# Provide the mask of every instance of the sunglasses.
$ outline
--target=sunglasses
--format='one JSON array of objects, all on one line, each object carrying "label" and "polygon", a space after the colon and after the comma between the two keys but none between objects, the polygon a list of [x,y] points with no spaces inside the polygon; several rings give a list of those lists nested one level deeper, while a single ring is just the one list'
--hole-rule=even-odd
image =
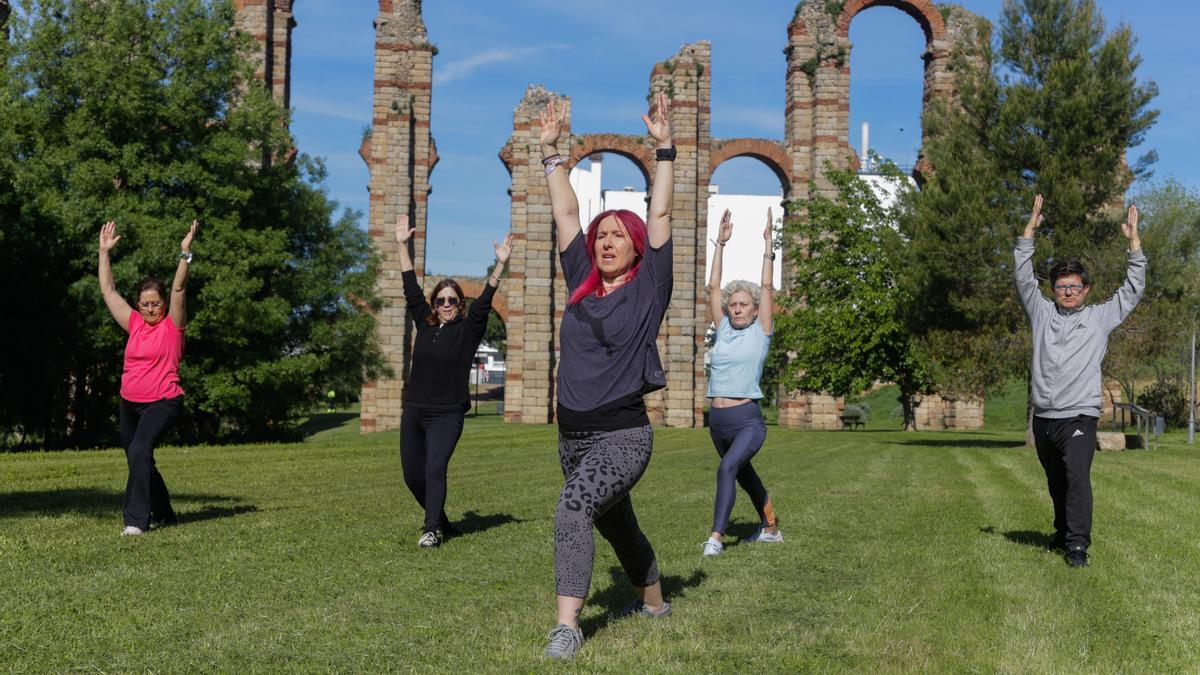
[{"label": "sunglasses", "polygon": [[159,308],[163,306],[163,301],[155,301],[153,302],[139,302],[138,307],[142,309],[155,309]]},{"label": "sunglasses", "polygon": [[459,301],[457,297],[448,297],[450,298],[437,297],[434,302],[434,306],[439,308],[443,306],[457,307],[459,305]]}]

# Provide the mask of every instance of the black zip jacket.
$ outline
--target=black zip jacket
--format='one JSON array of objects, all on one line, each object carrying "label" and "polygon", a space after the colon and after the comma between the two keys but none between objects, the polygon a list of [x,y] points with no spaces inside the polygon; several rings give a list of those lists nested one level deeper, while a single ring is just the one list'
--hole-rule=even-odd
[{"label": "black zip jacket", "polygon": [[425,319],[434,313],[417,281],[415,270],[401,273],[408,312],[415,324],[416,335],[410,374],[405,384],[403,400],[410,403],[433,405],[459,405],[464,411],[470,407],[468,381],[474,355],[484,335],[496,288],[485,282],[481,296],[473,301],[465,312],[461,311],[456,319],[446,324],[429,325]]}]

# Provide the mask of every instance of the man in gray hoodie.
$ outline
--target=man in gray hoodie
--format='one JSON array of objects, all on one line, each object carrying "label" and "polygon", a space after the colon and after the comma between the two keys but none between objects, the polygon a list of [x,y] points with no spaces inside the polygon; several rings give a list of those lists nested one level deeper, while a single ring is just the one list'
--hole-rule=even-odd
[{"label": "man in gray hoodie", "polygon": [[1014,249],[1015,266],[1014,275],[1020,298],[1031,324],[1033,351],[1030,372],[1034,419],[1033,428],[1038,457],[1044,468],[1053,505],[1055,534],[1051,547],[1066,549],[1066,561],[1073,567],[1087,566],[1092,524],[1092,497],[1090,470],[1096,447],[1096,435],[1101,403],[1101,364],[1107,349],[1109,334],[1134,310],[1144,290],[1146,259],[1142,251],[1137,227],[1138,213],[1136,206],[1130,206],[1122,231],[1130,244],[1125,282],[1112,298],[1098,305],[1085,305],[1091,281],[1082,263],[1073,259],[1056,262],[1049,271],[1054,300],[1043,297],[1033,270],[1034,234],[1041,221],[1042,195],[1037,195],[1029,222]]}]

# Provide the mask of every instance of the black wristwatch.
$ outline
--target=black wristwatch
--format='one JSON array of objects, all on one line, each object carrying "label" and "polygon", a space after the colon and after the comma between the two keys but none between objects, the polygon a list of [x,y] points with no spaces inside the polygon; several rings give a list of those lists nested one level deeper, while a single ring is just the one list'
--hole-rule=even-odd
[{"label": "black wristwatch", "polygon": [[667,149],[660,148],[656,149],[656,155],[655,157],[656,161],[675,161],[677,153],[676,147],[673,145]]}]

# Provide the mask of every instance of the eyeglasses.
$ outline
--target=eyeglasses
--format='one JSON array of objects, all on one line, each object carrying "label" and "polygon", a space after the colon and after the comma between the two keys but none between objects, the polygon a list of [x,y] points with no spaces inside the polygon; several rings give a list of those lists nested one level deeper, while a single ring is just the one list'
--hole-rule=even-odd
[{"label": "eyeglasses", "polygon": [[153,302],[141,302],[137,303],[139,308],[144,309],[156,309],[162,307],[164,303],[161,301],[155,301]]},{"label": "eyeglasses", "polygon": [[1086,287],[1082,284],[1063,284],[1059,285],[1055,285],[1054,290],[1059,293],[1064,293],[1068,291],[1075,293],[1081,292]]},{"label": "eyeglasses", "polygon": [[452,307],[456,307],[459,305],[459,301],[457,297],[448,297],[450,298],[436,297],[434,303],[435,307],[441,307],[445,305]]}]

